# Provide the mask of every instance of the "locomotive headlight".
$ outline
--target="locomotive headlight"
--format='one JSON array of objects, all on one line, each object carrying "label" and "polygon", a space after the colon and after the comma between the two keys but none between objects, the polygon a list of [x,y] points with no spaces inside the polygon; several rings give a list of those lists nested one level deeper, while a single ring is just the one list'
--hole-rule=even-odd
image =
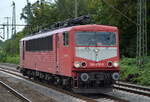
[{"label": "locomotive headlight", "polygon": [[119,63],[118,62],[114,62],[113,65],[114,67],[118,67],[119,65]]},{"label": "locomotive headlight", "polygon": [[108,61],[107,64],[107,65],[110,69],[113,65],[112,61]]},{"label": "locomotive headlight", "polygon": [[79,68],[81,67],[81,63],[79,62],[75,62],[74,65],[74,67]]},{"label": "locomotive headlight", "polygon": [[82,62],[81,65],[81,66],[85,68],[87,65],[87,63],[86,62]]}]

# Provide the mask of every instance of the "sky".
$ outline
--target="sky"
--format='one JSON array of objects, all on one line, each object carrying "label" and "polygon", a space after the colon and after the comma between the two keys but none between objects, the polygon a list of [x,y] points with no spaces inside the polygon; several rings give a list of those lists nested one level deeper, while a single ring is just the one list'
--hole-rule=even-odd
[{"label": "sky", "polygon": [[[22,10],[27,3],[26,0],[1,0],[0,5],[0,24],[6,23],[6,19],[3,18],[6,17],[11,17],[12,15],[12,2],[14,1],[16,5],[16,23],[19,24],[25,24],[24,20],[20,20],[20,14],[22,11]],[[29,0],[30,3],[33,3],[37,1],[38,0]],[[22,29],[22,27],[17,27],[17,31],[21,31]],[[0,30],[0,36],[2,34],[2,30]],[[9,21],[11,24],[11,19]],[[11,29],[10,27],[9,30]]]}]

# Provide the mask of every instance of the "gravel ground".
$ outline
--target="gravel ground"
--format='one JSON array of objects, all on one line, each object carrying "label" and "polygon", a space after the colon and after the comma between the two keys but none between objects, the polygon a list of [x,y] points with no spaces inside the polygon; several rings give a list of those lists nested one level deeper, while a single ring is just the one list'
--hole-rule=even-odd
[{"label": "gravel ground", "polygon": [[2,63],[0,63],[0,67],[2,68],[9,69],[15,71],[20,71],[18,70],[17,70],[17,66],[19,65],[14,64]]},{"label": "gravel ground", "polygon": [[[11,87],[18,91],[18,92],[22,94],[27,98],[31,100],[33,102],[57,102],[53,100],[52,101],[51,97],[48,97],[40,93],[25,85],[23,81],[15,78],[11,76],[9,76],[1,72],[0,73],[0,80],[7,84]],[[10,100],[11,100],[13,99],[11,98],[16,99],[12,97],[7,97],[7,93],[6,95],[3,95],[3,98],[0,96],[0,102],[21,102],[17,100],[16,101],[9,101]],[[1,99],[6,100],[8,100],[8,101],[3,101]],[[0,90],[2,90],[1,88],[0,86]]]},{"label": "gravel ground", "polygon": [[104,98],[98,98],[100,99],[95,99],[96,101],[101,102],[117,102],[115,101],[110,99]]},{"label": "gravel ground", "polygon": [[0,102],[23,102],[19,99],[5,88],[1,85],[0,86]]},{"label": "gravel ground", "polygon": [[0,65],[12,67],[16,68],[18,65],[16,64],[4,63],[0,63]]},{"label": "gravel ground", "polygon": [[11,69],[17,70],[15,69],[19,66],[17,64],[13,64],[5,63],[0,63],[0,67]]}]

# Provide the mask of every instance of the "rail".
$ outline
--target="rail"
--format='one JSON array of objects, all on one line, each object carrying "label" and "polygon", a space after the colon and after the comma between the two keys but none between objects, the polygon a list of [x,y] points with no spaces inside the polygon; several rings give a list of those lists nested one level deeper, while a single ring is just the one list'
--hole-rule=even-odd
[{"label": "rail", "polygon": [[5,83],[1,81],[0,80],[0,84],[3,86],[13,94],[24,102],[33,102],[27,98],[17,91]]},{"label": "rail", "polygon": [[129,92],[132,93],[133,93],[146,96],[150,97],[150,88],[137,85],[125,83],[123,82],[116,82],[113,87],[115,89],[116,89]]}]

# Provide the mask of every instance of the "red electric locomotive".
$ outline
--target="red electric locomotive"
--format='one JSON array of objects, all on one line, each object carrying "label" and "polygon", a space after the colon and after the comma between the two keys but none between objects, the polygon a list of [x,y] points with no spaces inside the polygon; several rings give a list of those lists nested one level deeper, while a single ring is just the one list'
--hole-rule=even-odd
[{"label": "red electric locomotive", "polygon": [[119,45],[118,30],[116,27],[100,25],[94,25],[82,25],[63,28],[51,31],[44,32],[31,36],[21,39],[20,44],[20,64],[21,72],[25,75],[29,77],[37,78],[48,81],[57,85],[66,86],[71,88],[74,92],[79,93],[99,93],[111,91],[113,82],[119,78]]}]

